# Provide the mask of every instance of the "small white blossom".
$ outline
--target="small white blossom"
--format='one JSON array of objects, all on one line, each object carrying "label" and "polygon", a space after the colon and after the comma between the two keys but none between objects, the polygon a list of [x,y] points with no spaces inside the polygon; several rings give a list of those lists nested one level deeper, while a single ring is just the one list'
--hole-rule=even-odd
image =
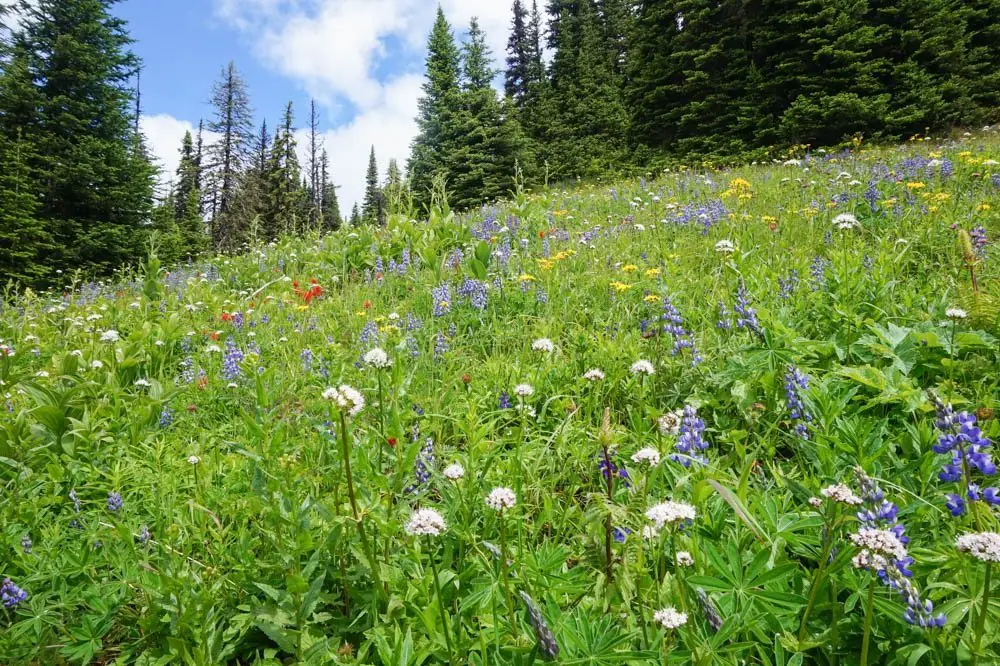
[{"label": "small white blossom", "polygon": [[147,388],[151,386],[151,383],[147,379],[143,378],[138,378],[134,383],[135,386],[142,388]]},{"label": "small white blossom", "polygon": [[966,319],[968,315],[966,311],[962,309],[955,307],[951,307],[946,310],[946,315],[949,319],[956,320],[961,320]]},{"label": "small white blossom", "polygon": [[365,364],[376,368],[383,369],[390,367],[392,363],[387,354],[382,348],[376,347],[364,354],[363,360]]},{"label": "small white blossom", "polygon": [[823,503],[822,499],[818,497],[810,497],[808,501],[811,507],[817,508],[821,507]]},{"label": "small white blossom", "polygon": [[839,230],[848,230],[858,227],[859,223],[856,217],[850,213],[841,213],[834,218],[833,223]]},{"label": "small white blossom", "polygon": [[735,247],[732,241],[723,239],[717,242],[714,247],[715,251],[722,254],[731,254],[735,252]]},{"label": "small white blossom", "polygon": [[983,532],[979,533],[972,533],[959,536],[956,541],[956,546],[959,551],[968,553],[979,560],[986,562],[1000,562],[1000,534],[993,532]]},{"label": "small white blossom", "polygon": [[653,365],[649,360],[641,359],[634,362],[630,367],[630,372],[634,375],[638,376],[641,375],[645,375],[649,376],[655,374],[655,369]]},{"label": "small white blossom", "polygon": [[464,477],[465,471],[463,466],[457,463],[453,463],[444,468],[443,475],[448,479],[452,481],[457,481]]},{"label": "small white blossom", "polygon": [[103,362],[99,360],[93,360],[90,365],[91,369],[98,370],[103,368]]},{"label": "small white blossom", "polygon": [[194,455],[192,455],[187,458],[187,462],[191,465],[194,466],[199,464],[201,460],[198,456]]},{"label": "small white blossom", "polygon": [[872,528],[861,528],[858,533],[849,535],[850,540],[857,546],[878,555],[897,560],[901,560],[907,556],[906,548],[895,533],[890,531]]},{"label": "small white blossom", "polygon": [[534,390],[530,384],[524,383],[515,386],[514,391],[515,395],[522,398],[533,396]]},{"label": "small white blossom", "polygon": [[826,487],[820,491],[821,495],[833,501],[850,505],[855,506],[862,504],[863,500],[852,492],[850,488],[843,484],[836,484]]},{"label": "small white blossom", "polygon": [[663,414],[658,420],[658,426],[660,431],[663,436],[678,435],[683,417],[683,410],[679,409]]},{"label": "small white blossom", "polygon": [[221,353],[222,349],[218,345],[210,344],[205,349],[206,352],[211,353]]},{"label": "small white blossom", "polygon": [[662,528],[666,525],[695,519],[696,515],[695,507],[682,502],[667,501],[655,505],[648,509],[645,515],[651,521],[658,527]]},{"label": "small white blossom", "polygon": [[641,533],[644,540],[653,540],[657,538],[660,532],[659,528],[654,525],[645,525],[642,529]]},{"label": "small white blossom", "polygon": [[863,550],[852,558],[852,563],[855,568],[876,571],[880,571],[886,569],[889,565],[885,557],[874,553],[868,550]]},{"label": "small white blossom", "polygon": [[116,342],[120,340],[120,335],[118,331],[113,329],[109,329],[101,334],[100,339],[103,342],[107,342],[112,343]]},{"label": "small white blossom", "polygon": [[332,402],[340,409],[346,412],[348,416],[354,417],[361,412],[365,405],[365,400],[361,393],[352,387],[346,385],[342,385],[337,388],[328,388],[323,393],[323,398]]},{"label": "small white blossom", "polygon": [[104,316],[98,313],[92,313],[86,317],[86,321],[97,321],[101,319]]},{"label": "small white blossom", "polygon": [[45,370],[41,370],[37,372],[35,376],[41,378],[45,378],[49,377],[49,373]]},{"label": "small white blossom", "polygon": [[599,369],[594,368],[589,370],[584,373],[583,378],[589,381],[594,382],[604,380],[605,376],[604,372]]},{"label": "small white blossom", "polygon": [[416,509],[412,514],[409,521],[405,527],[405,531],[411,535],[422,535],[439,536],[446,528],[446,524],[440,513],[433,509],[427,508]]},{"label": "small white blossom", "polygon": [[538,338],[532,344],[532,349],[539,352],[550,353],[554,351],[555,347],[554,343],[549,338]]},{"label": "small white blossom", "polygon": [[496,511],[502,511],[513,507],[516,503],[516,496],[513,490],[507,487],[496,487],[485,497],[485,502],[488,507]]},{"label": "small white blossom", "polygon": [[645,462],[652,466],[658,465],[660,462],[660,453],[655,447],[643,447],[631,456],[632,462],[639,463]]},{"label": "small white blossom", "polygon": [[675,561],[678,566],[686,567],[694,565],[694,561],[693,557],[690,552],[686,551],[678,551],[675,557]]},{"label": "small white blossom", "polygon": [[678,611],[672,607],[668,607],[663,609],[659,610],[654,613],[654,620],[666,629],[670,630],[678,628],[687,624],[688,614]]}]

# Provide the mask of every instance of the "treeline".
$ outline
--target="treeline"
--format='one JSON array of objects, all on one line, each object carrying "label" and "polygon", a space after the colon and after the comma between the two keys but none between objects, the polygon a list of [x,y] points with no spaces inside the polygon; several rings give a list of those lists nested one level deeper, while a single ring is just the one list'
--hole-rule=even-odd
[{"label": "treeline", "polygon": [[619,167],[644,165],[663,156],[755,157],[769,148],[798,144],[831,145],[858,134],[868,139],[890,139],[998,120],[1000,107],[1000,0],[548,0],[541,9],[536,1],[514,0],[501,100],[488,87],[493,75],[481,33],[474,21],[460,50],[441,10],[428,42],[427,77],[418,119],[420,134],[413,146],[409,169],[414,195],[424,203],[433,177],[445,178],[457,204],[466,205],[502,195],[510,189],[515,160],[528,181],[599,176]]}]

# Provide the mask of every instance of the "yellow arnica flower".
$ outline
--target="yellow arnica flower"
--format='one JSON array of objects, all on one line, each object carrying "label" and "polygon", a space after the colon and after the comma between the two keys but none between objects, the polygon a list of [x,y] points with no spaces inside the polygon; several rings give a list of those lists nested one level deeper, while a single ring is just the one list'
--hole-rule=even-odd
[{"label": "yellow arnica flower", "polygon": [[519,276],[519,281],[526,282],[532,282],[536,280],[537,279],[533,276],[529,274],[523,274]]},{"label": "yellow arnica flower", "polygon": [[632,285],[617,281],[610,282],[610,286],[616,290],[616,292],[621,293],[626,291],[632,288]]},{"label": "yellow arnica flower", "polygon": [[943,202],[949,200],[951,195],[948,193],[941,192],[934,194],[933,199],[938,202]]},{"label": "yellow arnica flower", "polygon": [[983,203],[978,206],[977,210],[980,212],[984,212],[992,210],[992,206],[988,203]]},{"label": "yellow arnica flower", "polygon": [[301,305],[297,306],[297,308],[298,311],[305,311],[309,309],[309,306],[307,305]]},{"label": "yellow arnica flower", "polygon": [[660,297],[654,294],[647,294],[643,300],[647,303],[656,303],[660,301]]},{"label": "yellow arnica flower", "polygon": [[537,261],[540,269],[544,271],[552,269],[556,262],[550,259],[539,258]]},{"label": "yellow arnica flower", "polygon": [[661,269],[657,268],[650,268],[645,271],[645,276],[651,278],[657,276],[661,273]]},{"label": "yellow arnica flower", "polygon": [[907,189],[914,190],[918,189],[922,189],[926,187],[926,184],[922,182],[908,182],[906,185]]},{"label": "yellow arnica flower", "polygon": [[363,310],[361,311],[357,311],[356,314],[359,317],[365,317],[367,316],[367,312]]},{"label": "yellow arnica flower", "polygon": [[626,273],[630,273],[634,272],[639,269],[636,265],[628,264],[623,266],[621,270]]}]

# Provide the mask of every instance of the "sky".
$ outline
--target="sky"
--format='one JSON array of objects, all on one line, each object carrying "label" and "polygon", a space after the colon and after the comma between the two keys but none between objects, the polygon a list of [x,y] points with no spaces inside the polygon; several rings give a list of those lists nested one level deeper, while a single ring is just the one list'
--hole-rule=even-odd
[{"label": "sky", "polygon": [[[331,177],[337,185],[342,210],[347,213],[353,203],[363,198],[364,180],[370,148],[374,145],[382,177],[391,157],[404,167],[416,129],[415,120],[423,77],[426,40],[436,12],[438,0],[124,0],[114,7],[116,14],[127,21],[136,52],[144,61],[142,80],[142,130],[167,179],[176,169],[183,132],[195,129],[199,120],[211,117],[210,96],[212,85],[228,62],[233,60],[247,82],[257,124],[265,117],[273,128],[288,101],[293,101],[299,128],[306,127],[310,99],[317,100],[324,144],[331,156]],[[464,39],[470,17],[478,16],[500,68],[510,20],[510,0],[440,0],[458,39]],[[307,135],[300,130],[298,147],[303,158]]]}]

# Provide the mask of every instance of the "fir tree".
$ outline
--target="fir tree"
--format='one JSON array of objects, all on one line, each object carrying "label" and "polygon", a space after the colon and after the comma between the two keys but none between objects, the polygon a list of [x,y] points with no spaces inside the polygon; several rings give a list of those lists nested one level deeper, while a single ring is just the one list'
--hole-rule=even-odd
[{"label": "fir tree", "polygon": [[251,157],[253,142],[252,112],[246,84],[231,61],[223,71],[220,81],[214,85],[211,102],[215,109],[215,115],[208,128],[220,138],[211,148],[211,168],[213,193],[215,199],[212,211],[212,236],[216,250],[233,251],[246,240],[249,221],[245,214],[239,215],[233,209],[241,177]]},{"label": "fir tree", "polygon": [[318,229],[320,225],[320,218],[322,211],[323,182],[321,180],[321,170],[322,166],[320,160],[322,148],[319,136],[319,117],[314,99],[310,101],[309,140],[309,151],[308,212],[310,229]]},{"label": "fir tree", "polygon": [[[42,258],[48,268],[57,267],[66,271],[82,268],[106,273],[127,264],[140,255],[152,202],[154,169],[141,149],[141,141],[134,131],[133,92],[128,85],[140,62],[129,50],[130,40],[123,21],[111,15],[112,0],[40,0],[20,7],[26,18],[11,39],[9,60],[0,78],[0,142],[23,149],[18,192],[33,195],[38,207],[32,211],[54,243]],[[23,201],[16,208],[27,210]]]},{"label": "fir tree", "polygon": [[362,221],[366,224],[381,226],[385,224],[386,218],[383,193],[379,185],[379,176],[374,146],[372,146],[366,176],[366,187],[362,210]]},{"label": "fir tree", "polygon": [[360,210],[357,201],[353,205],[350,219],[349,223],[351,227],[357,227],[361,225],[362,221]]},{"label": "fir tree", "polygon": [[422,204],[429,202],[431,189],[436,176],[448,174],[454,149],[460,139],[456,120],[461,106],[459,80],[460,56],[452,32],[443,12],[439,6],[436,20],[429,38],[426,65],[426,80],[422,88],[423,94],[418,104],[418,134],[413,143],[408,168],[411,186],[415,199]]},{"label": "fir tree", "polygon": [[397,162],[394,158],[389,160],[386,176],[383,188],[383,198],[387,215],[398,213],[405,209],[403,200],[405,193],[405,188],[401,171]]},{"label": "fir tree", "polygon": [[530,18],[522,0],[514,0],[512,11],[513,15],[510,34],[507,46],[507,68],[505,74],[505,94],[514,100],[519,107],[524,103],[535,74],[535,46],[532,42],[531,25]]},{"label": "fir tree", "polygon": [[[178,241],[177,256],[183,258],[194,257],[207,249],[210,240],[206,232],[202,206],[200,184],[200,169],[197,163],[197,157],[191,132],[186,132],[182,142],[180,162],[176,173],[177,184],[172,194],[174,210],[174,220],[177,230]],[[165,260],[169,257],[164,254],[161,258]]]},{"label": "fir tree", "polygon": [[43,254],[52,251],[51,238],[45,226],[37,217],[39,205],[33,191],[34,180],[29,172],[29,164],[37,159],[32,146],[23,140],[20,132],[13,142],[0,141],[0,164],[4,165],[0,173],[0,272],[3,282],[10,280],[23,284],[34,284],[44,278],[49,268]]},{"label": "fir tree", "polygon": [[296,233],[301,231],[299,217],[306,197],[300,182],[301,174],[296,148],[293,107],[289,101],[284,113],[281,127],[276,131],[270,154],[266,177],[267,196],[265,211],[261,219],[263,237],[268,240],[276,238],[283,233]]},{"label": "fir tree", "polygon": [[342,223],[341,214],[335,185],[330,181],[328,152],[324,149],[321,154],[321,204],[321,230],[326,231],[333,231],[340,227]]}]

